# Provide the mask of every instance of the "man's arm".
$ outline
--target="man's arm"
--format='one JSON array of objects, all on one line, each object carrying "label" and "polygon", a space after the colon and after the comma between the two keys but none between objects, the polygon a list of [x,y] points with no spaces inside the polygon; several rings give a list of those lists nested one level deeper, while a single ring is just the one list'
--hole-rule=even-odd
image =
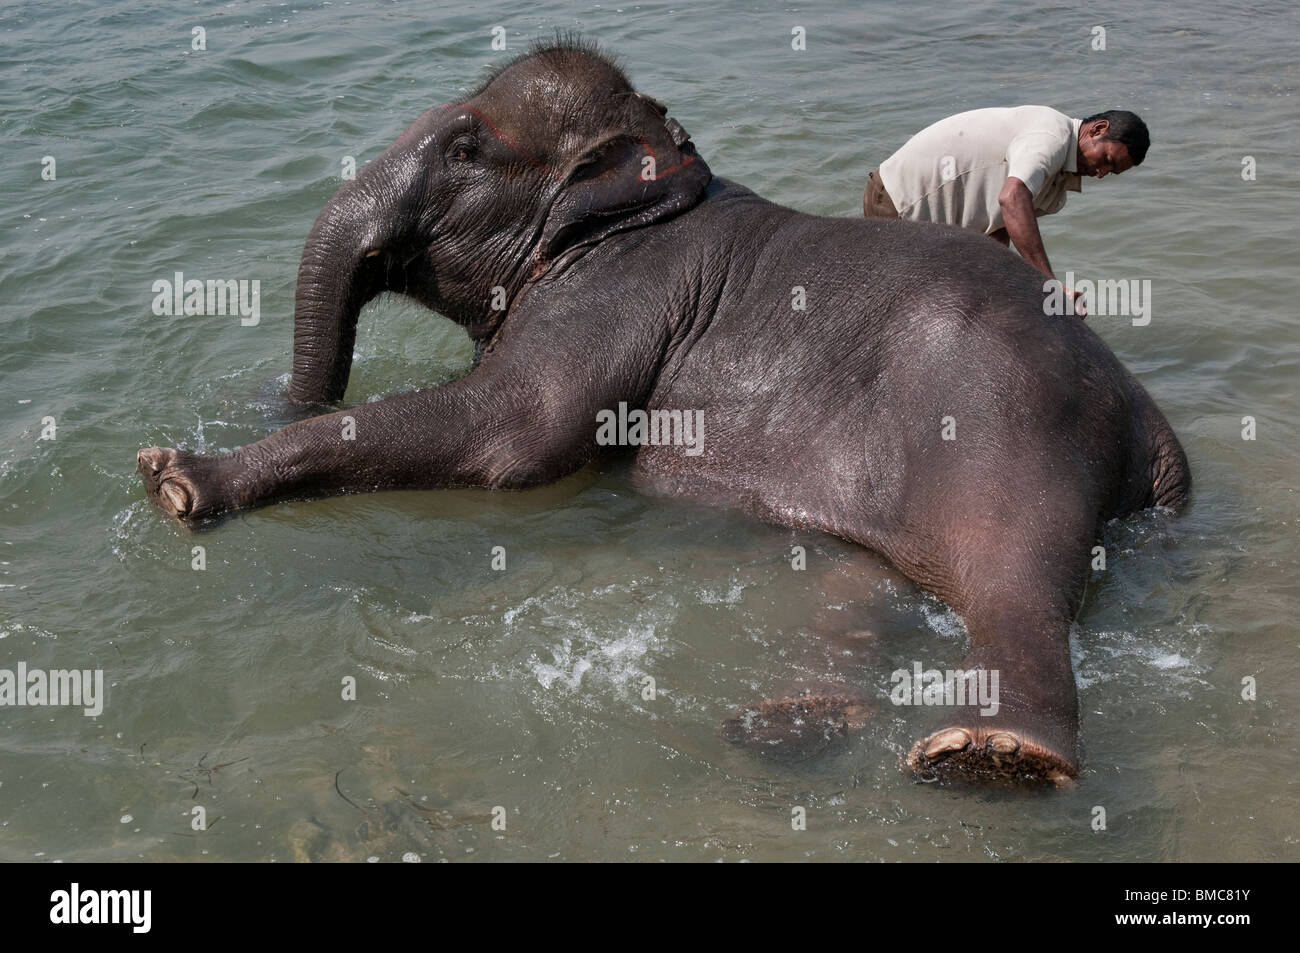
[{"label": "man's arm", "polygon": [[[998,199],[1005,225],[1002,235],[1009,238],[1025,260],[1051,278],[1055,277],[1046,253],[1038,227],[1031,191],[1025,183],[1015,176],[1009,176],[1000,191]],[[1082,299],[1071,289],[1065,289],[1067,295],[1074,299],[1074,312],[1081,317],[1087,316]],[[996,231],[993,237],[1003,240]]]},{"label": "man's arm", "polygon": [[1050,277],[1055,277],[1045,252],[1033,204],[1033,196],[1027,185],[1016,176],[1008,176],[1000,192],[998,198],[1008,236],[1024,259]]}]

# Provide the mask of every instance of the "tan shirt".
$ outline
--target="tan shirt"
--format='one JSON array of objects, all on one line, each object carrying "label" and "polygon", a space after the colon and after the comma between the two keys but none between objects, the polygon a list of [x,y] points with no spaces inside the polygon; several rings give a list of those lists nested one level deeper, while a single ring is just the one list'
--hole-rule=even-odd
[{"label": "tan shirt", "polygon": [[1047,107],[1029,106],[977,109],[945,118],[917,133],[879,167],[881,180],[902,219],[945,223],[990,233],[1005,227],[997,197],[1009,175],[1023,181],[1033,196],[1036,215],[1056,213],[1064,206],[1067,191],[1081,192],[1081,178],[1077,171],[1077,142],[1081,121]]}]

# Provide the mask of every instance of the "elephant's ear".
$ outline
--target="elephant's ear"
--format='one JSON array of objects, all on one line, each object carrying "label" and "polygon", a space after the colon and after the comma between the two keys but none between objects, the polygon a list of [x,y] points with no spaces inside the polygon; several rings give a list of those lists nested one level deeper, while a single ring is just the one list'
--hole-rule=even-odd
[{"label": "elephant's ear", "polygon": [[655,121],[645,136],[622,134],[607,137],[588,149],[568,167],[561,187],[549,210],[535,257],[534,273],[538,273],[567,250],[578,246],[592,244],[613,233],[642,226],[671,217],[697,204],[712,177],[711,172],[676,119],[662,118],[662,106],[638,94],[638,98],[651,106]]}]

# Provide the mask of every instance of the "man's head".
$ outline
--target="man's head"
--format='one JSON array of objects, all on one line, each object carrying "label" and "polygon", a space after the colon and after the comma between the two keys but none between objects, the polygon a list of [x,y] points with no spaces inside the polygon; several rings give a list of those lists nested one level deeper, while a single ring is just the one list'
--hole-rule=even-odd
[{"label": "man's head", "polygon": [[1134,113],[1122,110],[1109,110],[1085,118],[1080,125],[1078,148],[1078,174],[1102,178],[1108,174],[1118,174],[1142,163],[1150,144],[1149,132],[1144,122]]}]

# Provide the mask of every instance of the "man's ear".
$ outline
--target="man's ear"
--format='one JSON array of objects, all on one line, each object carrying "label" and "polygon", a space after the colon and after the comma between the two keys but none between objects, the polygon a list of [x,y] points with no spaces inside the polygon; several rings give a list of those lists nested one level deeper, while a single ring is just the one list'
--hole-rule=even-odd
[{"label": "man's ear", "polygon": [[534,273],[538,273],[563,252],[577,246],[595,243],[608,235],[669,218],[695,205],[711,179],[711,171],[675,120],[658,119],[657,128],[644,137],[621,134],[609,137],[588,148],[568,169],[562,186],[548,213],[534,261]]}]

